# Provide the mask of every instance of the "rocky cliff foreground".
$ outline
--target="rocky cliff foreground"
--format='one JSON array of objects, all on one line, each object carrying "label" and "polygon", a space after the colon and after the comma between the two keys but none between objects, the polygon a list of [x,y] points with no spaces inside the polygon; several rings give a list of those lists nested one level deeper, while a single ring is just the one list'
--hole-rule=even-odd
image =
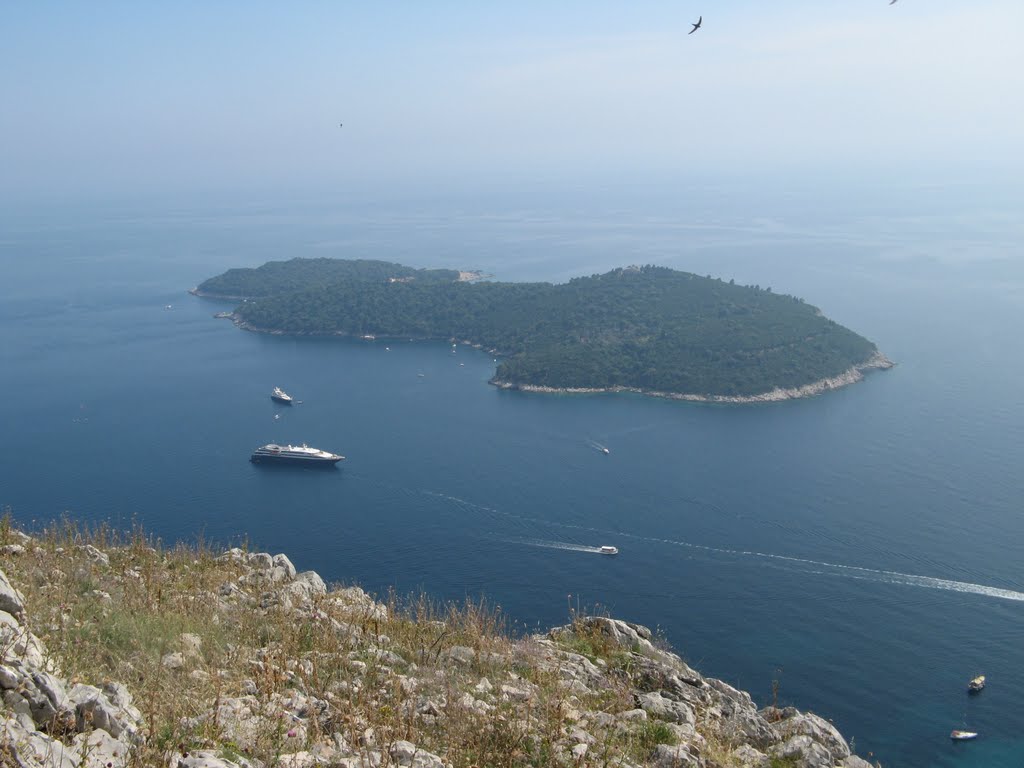
[{"label": "rocky cliff foreground", "polygon": [[702,675],[660,645],[646,627],[601,616],[573,616],[570,624],[541,635],[516,638],[503,630],[500,616],[479,604],[440,608],[424,600],[378,603],[357,588],[329,588],[315,572],[298,573],[288,557],[233,549],[220,554],[201,546],[166,550],[137,534],[124,540],[103,531],[85,536],[69,527],[30,537],[4,527],[0,532],[0,689],[0,765],[30,768],[119,768],[123,766],[336,768],[514,766],[869,767],[825,719],[790,708],[757,708],[747,693]]}]

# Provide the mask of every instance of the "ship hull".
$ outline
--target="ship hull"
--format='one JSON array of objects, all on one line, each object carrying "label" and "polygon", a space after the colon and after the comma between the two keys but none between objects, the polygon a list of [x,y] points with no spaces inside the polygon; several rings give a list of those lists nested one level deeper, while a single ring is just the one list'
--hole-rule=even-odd
[{"label": "ship hull", "polygon": [[277,456],[254,455],[249,459],[253,463],[273,465],[299,465],[315,467],[328,468],[333,467],[343,459],[341,457],[331,458],[311,458],[299,457]]}]

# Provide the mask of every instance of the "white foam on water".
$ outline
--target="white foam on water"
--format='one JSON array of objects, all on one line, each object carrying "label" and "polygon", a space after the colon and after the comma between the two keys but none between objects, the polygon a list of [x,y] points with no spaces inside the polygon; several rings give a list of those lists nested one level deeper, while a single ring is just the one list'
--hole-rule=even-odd
[{"label": "white foam on water", "polygon": [[[738,550],[697,544],[685,541],[612,531],[587,526],[540,519],[505,512],[444,494],[426,491],[430,495],[447,499],[461,505],[525,522],[583,531],[604,536],[615,536],[703,551],[716,554],[778,561],[807,568],[808,572],[896,585],[909,586],[984,596],[1007,600],[1024,602],[1024,592],[981,584],[858,566],[833,563],[751,550]],[[540,543],[544,540],[532,540],[535,546],[599,553],[601,549],[556,542]]]},{"label": "white foam on water", "polygon": [[550,540],[509,539],[508,542],[538,547],[563,550],[595,554],[601,554],[600,547],[580,545]]}]

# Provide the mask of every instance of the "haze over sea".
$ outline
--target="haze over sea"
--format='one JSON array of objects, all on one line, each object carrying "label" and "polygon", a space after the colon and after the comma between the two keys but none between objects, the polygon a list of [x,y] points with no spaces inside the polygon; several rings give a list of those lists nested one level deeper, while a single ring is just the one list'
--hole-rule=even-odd
[{"label": "haze over sea", "polygon": [[[1024,218],[1009,192],[983,188],[742,191],[725,184],[715,187],[507,192],[397,204],[310,198],[211,204],[23,208],[0,215],[0,361],[5,395],[0,401],[0,503],[30,528],[61,516],[128,527],[136,520],[165,541],[204,539],[288,554],[298,567],[378,593],[425,591],[439,599],[487,598],[530,631],[564,622],[578,605],[658,628],[689,663],[768,702],[777,679],[779,700],[829,717],[861,753],[891,766],[1011,766],[1024,759],[1024,577],[1021,469],[1024,465],[1024,365],[1019,334],[1024,325]],[[478,269],[505,280],[562,280],[633,263],[653,263],[796,294],[873,341],[900,365],[854,386],[813,399],[761,406],[707,406],[631,396],[546,396],[500,391],[485,384],[495,367],[490,356],[460,344],[257,336],[211,316],[231,306],[189,296],[185,290],[226,269],[297,256],[389,259],[414,266]],[[303,442],[347,455],[342,471],[291,470],[250,465],[251,449],[268,442]],[[975,744],[950,744],[948,731],[964,725],[983,734]],[[990,678],[984,694],[968,699],[964,684],[979,672]],[[303,401],[288,409],[267,396],[276,384]],[[599,557],[594,546],[619,546],[618,558]]]}]

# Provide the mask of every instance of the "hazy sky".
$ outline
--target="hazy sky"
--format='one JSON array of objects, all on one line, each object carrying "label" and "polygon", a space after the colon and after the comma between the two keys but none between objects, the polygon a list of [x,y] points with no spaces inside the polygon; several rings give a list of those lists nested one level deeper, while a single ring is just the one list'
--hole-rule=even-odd
[{"label": "hazy sky", "polygon": [[[38,195],[91,196],[164,189],[179,190],[444,184],[474,179],[663,177],[684,179],[721,173],[821,178],[868,174],[878,178],[1017,179],[1024,169],[1024,4],[1018,0],[832,0],[620,2],[440,2],[123,2],[9,2],[0,6],[0,195],[8,199]],[[686,35],[700,14],[704,28]]]}]

